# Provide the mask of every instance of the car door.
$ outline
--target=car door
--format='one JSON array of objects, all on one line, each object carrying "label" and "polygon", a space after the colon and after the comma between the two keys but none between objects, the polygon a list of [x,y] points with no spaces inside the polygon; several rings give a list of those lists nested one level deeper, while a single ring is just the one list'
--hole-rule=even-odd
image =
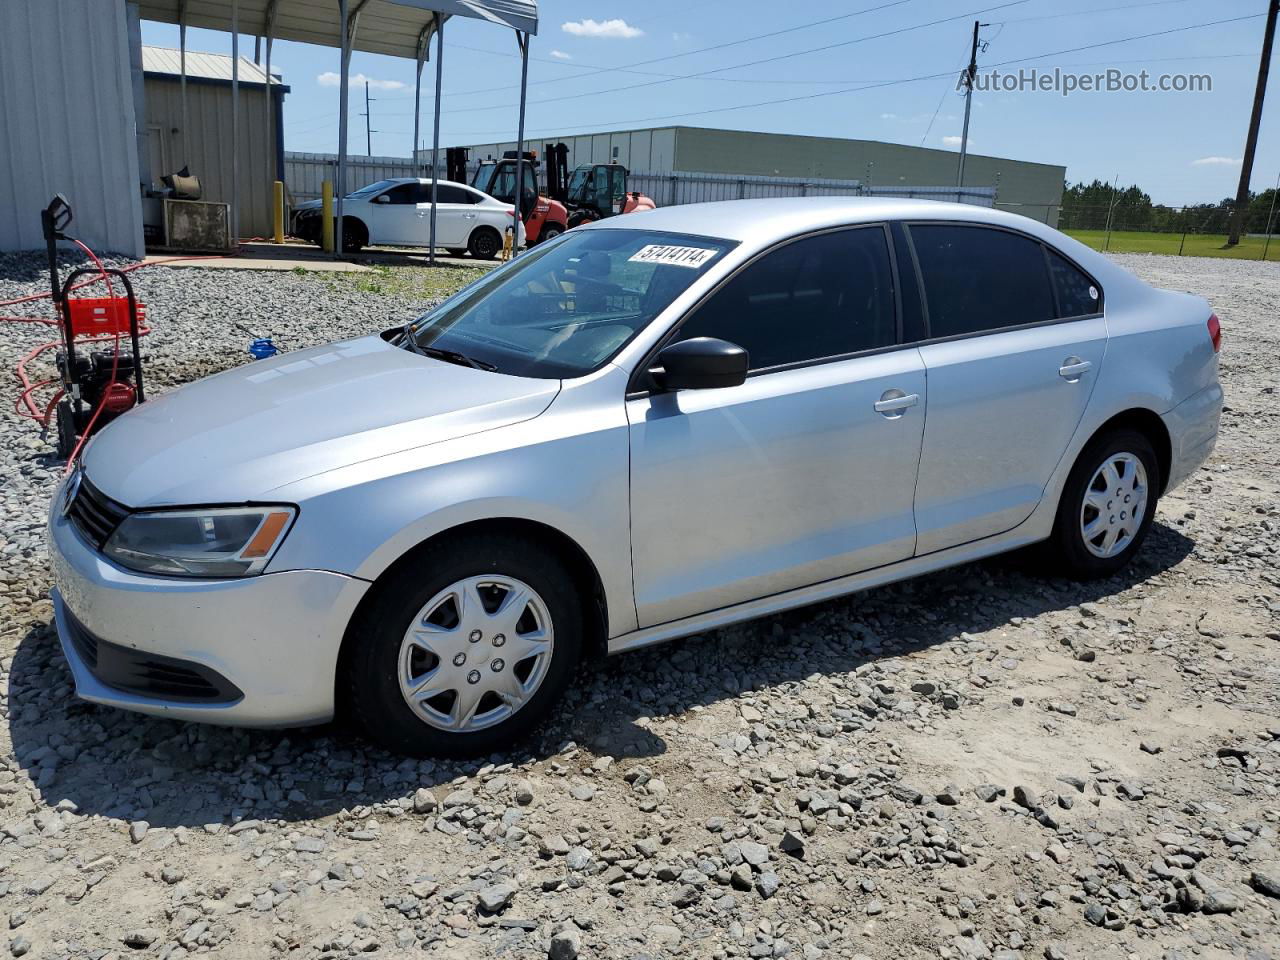
[{"label": "car door", "polygon": [[416,187],[414,183],[403,183],[389,189],[373,198],[361,212],[366,218],[371,244],[409,245],[414,243],[417,231]]},{"label": "car door", "polygon": [[[465,247],[470,233],[470,224],[475,220],[475,212],[464,189],[452,183],[439,182],[436,186],[436,194],[438,199],[436,233],[437,245],[441,247]],[[418,226],[416,243],[425,246],[430,244],[430,222],[433,190],[431,182],[421,183],[418,189]]]},{"label": "car door", "polygon": [[1034,237],[998,227],[952,223],[915,223],[907,228],[920,277],[927,339],[919,346],[930,387],[915,504],[918,555],[1009,531],[1030,516],[1079,425],[1103,361],[1107,339],[1100,288],[1075,265]]},{"label": "car door", "polygon": [[720,337],[748,349],[752,372],[741,386],[632,395],[627,402],[631,452],[631,507],[634,589],[640,626],[650,626],[800,587],[910,557],[914,547],[912,499],[922,433],[925,386],[923,364],[915,347],[898,349],[895,280],[885,229],[879,225],[825,232],[785,242],[747,264],[690,312],[668,342],[703,336]]}]

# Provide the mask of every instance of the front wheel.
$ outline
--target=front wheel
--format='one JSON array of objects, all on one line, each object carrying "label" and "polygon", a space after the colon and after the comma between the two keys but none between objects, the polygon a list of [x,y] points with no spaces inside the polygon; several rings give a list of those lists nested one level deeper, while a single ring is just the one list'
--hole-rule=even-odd
[{"label": "front wheel", "polygon": [[538,237],[538,245],[553,240],[564,232],[563,228],[559,224],[547,223],[543,225]]},{"label": "front wheel", "polygon": [[352,635],[348,693],[351,710],[369,737],[394,752],[418,756],[470,757],[508,748],[545,718],[568,685],[582,649],[583,617],[571,575],[557,555],[534,543],[505,536],[487,535],[428,548],[377,588],[378,593]]},{"label": "front wheel", "polygon": [[1082,451],[1065,484],[1050,541],[1046,544],[1052,565],[1066,576],[1082,580],[1103,578],[1115,574],[1129,562],[1140,547],[1152,523],[1162,481],[1158,459],[1148,437],[1134,430],[1121,428],[1096,437]]}]

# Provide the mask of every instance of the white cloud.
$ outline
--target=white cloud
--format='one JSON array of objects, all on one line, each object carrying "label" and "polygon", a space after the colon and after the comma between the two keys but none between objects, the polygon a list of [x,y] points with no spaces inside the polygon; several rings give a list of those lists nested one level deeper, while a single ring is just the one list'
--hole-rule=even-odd
[{"label": "white cloud", "polygon": [[556,49],[550,51],[549,56],[554,59],[561,60],[571,60],[572,56],[566,52]]},{"label": "white cloud", "polygon": [[1191,165],[1196,166],[1238,165],[1241,161],[1239,159],[1222,156],[1208,156],[1191,161]]},{"label": "white cloud", "polygon": [[690,41],[692,38],[692,33],[678,31],[672,33],[672,40],[677,43],[682,43]]},{"label": "white cloud", "polygon": [[[407,85],[397,80],[377,80],[360,73],[349,76],[349,84],[351,88],[364,85],[366,80],[373,89],[390,91],[404,89]],[[332,87],[340,87],[340,74],[329,71],[318,75],[316,79],[319,86]]]},{"label": "white cloud", "polygon": [[618,18],[600,21],[588,18],[580,21],[571,21],[563,23],[561,29],[565,32],[575,36],[603,38],[636,38],[644,35],[644,31],[627,23],[624,19]]},{"label": "white cloud", "polygon": [[[958,135],[948,135],[942,137],[942,142],[944,146],[953,147],[959,147],[962,142],[962,137]],[[970,140],[970,144],[974,141]]]},{"label": "white cloud", "polygon": [[887,112],[879,115],[882,120],[895,120],[898,118],[896,113]]}]

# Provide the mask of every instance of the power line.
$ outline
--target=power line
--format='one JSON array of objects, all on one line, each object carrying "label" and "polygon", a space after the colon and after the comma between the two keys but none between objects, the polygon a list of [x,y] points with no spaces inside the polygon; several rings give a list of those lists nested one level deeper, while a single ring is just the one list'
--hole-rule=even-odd
[{"label": "power line", "polygon": [[[615,119],[584,124],[591,126],[645,123],[727,112],[756,107],[780,105],[876,89],[953,76],[952,72],[948,71],[835,90],[695,111],[628,119]],[[1266,14],[1253,14],[1195,24],[1089,44],[1035,55],[1007,60],[987,65],[987,70],[1120,44],[1215,26],[1257,19]],[[508,131],[463,132],[456,135],[471,137],[499,135]],[[549,131],[545,129],[534,134],[538,136],[546,135]]]},{"label": "power line", "polygon": [[[633,68],[704,53],[765,39],[771,38],[814,27],[821,26],[913,2],[915,0],[893,0],[878,5],[781,29],[691,50],[635,62],[621,66],[593,67],[591,72],[572,77],[552,78],[533,82],[530,86],[577,80],[603,72],[629,71]],[[514,84],[506,84],[500,86],[456,93],[452,96],[478,94],[509,90]],[[516,56],[495,51],[483,51],[503,56]],[[550,61],[558,64],[563,61]]]},{"label": "power line", "polygon": [[[1009,0],[1007,2],[900,28],[794,52],[727,66],[714,68],[674,78],[657,80],[530,101],[530,105],[546,104],[662,85],[679,80],[698,79],[714,73],[757,66],[899,35],[958,20],[967,19],[977,14],[1023,4],[1029,0]],[[452,109],[446,113],[473,113],[490,110],[509,109],[510,105],[505,103],[490,105]]]}]

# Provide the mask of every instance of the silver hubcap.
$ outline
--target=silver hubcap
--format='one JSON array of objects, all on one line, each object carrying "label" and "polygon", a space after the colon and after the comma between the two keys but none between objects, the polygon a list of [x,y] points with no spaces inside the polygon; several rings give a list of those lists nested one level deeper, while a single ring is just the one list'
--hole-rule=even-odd
[{"label": "silver hubcap", "polygon": [[484,576],[462,579],[434,596],[417,614],[404,634],[399,659],[399,685],[406,702],[423,721],[438,729],[461,732],[483,729],[508,719],[530,699],[542,683],[551,663],[554,640],[552,623],[544,601],[529,585],[510,577]]},{"label": "silver hubcap", "polygon": [[1141,460],[1131,453],[1117,453],[1110,456],[1099,466],[1086,490],[1080,516],[1080,528],[1085,545],[1092,554],[1101,558],[1113,557],[1123,551],[1132,541],[1143,521],[1148,499],[1147,477]]}]

